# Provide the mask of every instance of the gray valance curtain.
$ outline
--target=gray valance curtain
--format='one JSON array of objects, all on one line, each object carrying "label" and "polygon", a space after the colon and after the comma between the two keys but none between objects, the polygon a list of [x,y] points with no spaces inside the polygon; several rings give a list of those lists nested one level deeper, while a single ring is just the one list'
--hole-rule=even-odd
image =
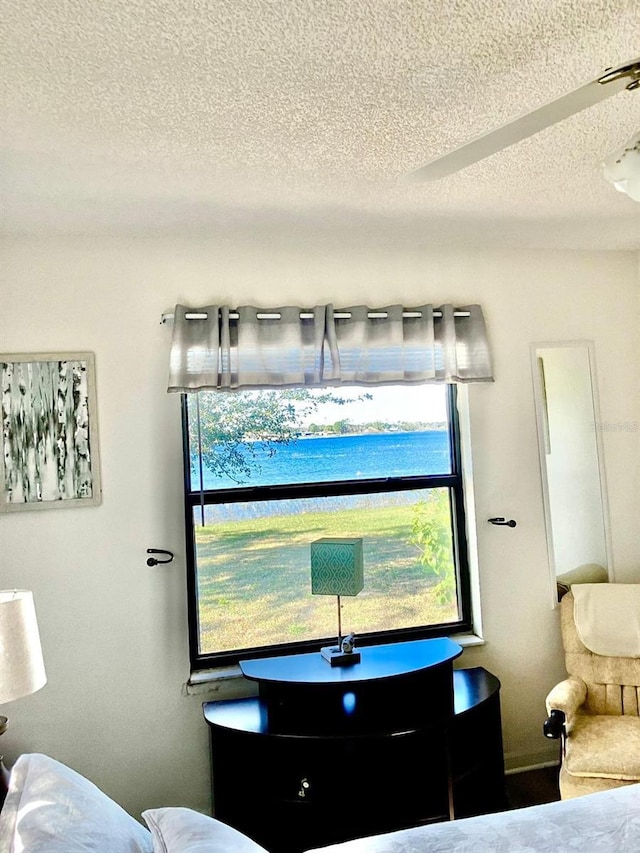
[{"label": "gray valance curtain", "polygon": [[361,306],[337,309],[330,304],[309,308],[291,306],[271,309],[242,306],[235,309],[218,305],[195,308],[179,305],[175,307],[168,392],[324,386],[484,382],[493,380],[490,355],[482,309],[477,305],[455,308],[451,305],[405,308],[395,305],[377,309]]}]

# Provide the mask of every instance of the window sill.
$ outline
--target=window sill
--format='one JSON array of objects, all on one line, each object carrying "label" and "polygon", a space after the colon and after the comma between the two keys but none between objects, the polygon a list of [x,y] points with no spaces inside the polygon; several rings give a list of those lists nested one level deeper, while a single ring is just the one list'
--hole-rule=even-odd
[{"label": "window sill", "polygon": [[451,635],[450,639],[457,643],[464,648],[464,647],[479,646],[485,645],[485,640],[480,636],[468,633],[470,634]]},{"label": "window sill", "polygon": [[[244,677],[238,665],[228,667],[203,670],[192,672],[188,681],[184,686],[185,695],[201,695],[213,693],[221,693],[220,698],[236,698],[241,695],[252,695],[255,691]],[[453,635],[449,638],[463,647],[481,646],[485,644],[484,639],[476,634],[467,634]]]},{"label": "window sill", "polygon": [[222,681],[242,677],[242,672],[239,666],[235,666],[203,670],[199,670],[191,673],[188,684],[194,686],[214,680],[220,680]]},{"label": "window sill", "polygon": [[194,695],[198,696],[215,693],[219,694],[218,698],[237,698],[242,695],[250,695],[250,685],[244,678],[240,666],[225,667],[194,671],[190,675],[189,679],[183,687],[183,694],[189,696]]}]

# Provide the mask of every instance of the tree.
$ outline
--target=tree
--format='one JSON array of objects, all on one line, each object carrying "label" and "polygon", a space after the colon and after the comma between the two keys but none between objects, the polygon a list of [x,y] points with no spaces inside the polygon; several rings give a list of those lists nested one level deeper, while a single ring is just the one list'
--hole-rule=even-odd
[{"label": "tree", "polygon": [[330,392],[313,394],[307,389],[284,389],[275,391],[260,391],[204,392],[189,397],[189,438],[192,452],[197,452],[201,446],[202,461],[213,474],[227,477],[239,484],[246,482],[253,473],[260,470],[259,457],[266,452],[270,457],[275,454],[279,446],[288,445],[301,436],[302,422],[324,403],[345,404],[347,400]]},{"label": "tree", "polygon": [[334,435],[344,435],[350,433],[350,423],[349,419],[342,419],[330,424],[325,425],[320,429],[324,432]]},{"label": "tree", "polygon": [[416,545],[420,551],[420,562],[430,573],[441,578],[433,589],[440,604],[450,604],[456,600],[456,583],[453,550],[450,504],[447,491],[443,489],[433,489],[427,499],[419,502],[414,507],[415,514],[410,539],[410,544]]}]

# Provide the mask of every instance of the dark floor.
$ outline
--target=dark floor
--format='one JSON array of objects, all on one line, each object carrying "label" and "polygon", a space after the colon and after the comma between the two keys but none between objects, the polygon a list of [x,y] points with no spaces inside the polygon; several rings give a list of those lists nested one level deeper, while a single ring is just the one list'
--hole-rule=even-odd
[{"label": "dark floor", "polygon": [[508,808],[513,809],[555,801],[560,799],[558,785],[558,776],[559,768],[556,766],[506,775],[506,788]]}]

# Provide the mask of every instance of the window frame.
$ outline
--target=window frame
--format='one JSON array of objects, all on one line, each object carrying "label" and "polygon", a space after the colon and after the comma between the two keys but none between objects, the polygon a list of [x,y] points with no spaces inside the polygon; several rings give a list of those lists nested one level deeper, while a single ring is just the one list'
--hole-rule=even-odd
[{"label": "window frame", "polygon": [[471,584],[462,462],[460,421],[457,403],[457,388],[455,384],[447,384],[447,405],[451,473],[444,474],[306,483],[269,486],[249,486],[192,491],[191,486],[191,463],[189,439],[188,394],[181,393],[181,418],[183,441],[184,500],[186,556],[187,605],[190,665],[192,672],[237,665],[238,660],[280,656],[315,651],[335,640],[335,636],[213,653],[201,653],[200,642],[197,578],[197,560],[194,511],[201,503],[205,505],[286,499],[407,491],[447,487],[450,495],[452,538],[460,620],[431,626],[419,626],[358,634],[359,647],[458,634],[471,631],[473,624]]}]

